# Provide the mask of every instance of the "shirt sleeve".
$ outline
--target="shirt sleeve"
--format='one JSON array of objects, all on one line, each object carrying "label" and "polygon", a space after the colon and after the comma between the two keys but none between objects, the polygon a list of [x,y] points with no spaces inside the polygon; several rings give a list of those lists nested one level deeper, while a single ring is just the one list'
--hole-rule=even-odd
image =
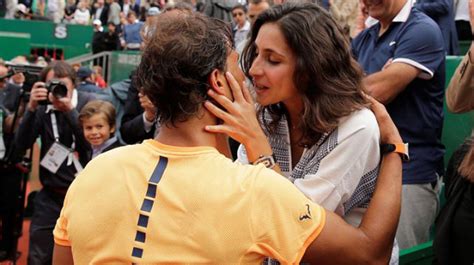
[{"label": "shirt sleeve", "polygon": [[309,245],[314,241],[323,229],[325,221],[325,210],[320,206],[313,203],[294,187],[294,185],[282,176],[260,165],[261,171],[256,181],[256,186],[253,196],[254,200],[250,217],[251,221],[251,229],[254,236],[254,244],[249,251],[258,253],[264,256],[272,257],[285,264],[295,264],[299,263]]},{"label": "shirt sleeve", "polygon": [[[320,154],[318,149],[314,155],[314,161],[308,164],[310,173],[301,178],[295,179],[294,185],[313,201],[323,206],[328,210],[333,211],[342,216],[345,212],[343,204],[350,199],[361,180],[364,175],[377,169],[380,160],[379,133],[378,125],[372,113],[368,110],[364,110],[356,114],[341,123],[337,130],[337,134],[329,137],[337,137],[337,141],[326,140],[334,143],[335,147],[328,146],[328,149],[334,148],[321,160],[319,160]],[[321,149],[327,150],[321,146]]]},{"label": "shirt sleeve", "polygon": [[418,77],[427,80],[432,78],[435,72],[443,61],[445,56],[444,41],[439,27],[432,21],[429,21],[432,23],[414,23],[407,27],[405,32],[399,40],[395,43],[396,47],[394,52],[393,63],[399,62],[409,64],[422,71]]},{"label": "shirt sleeve", "polygon": [[65,214],[68,208],[68,199],[71,189],[72,188],[70,188],[67,194],[62,208],[60,214],[59,218],[57,219],[55,227],[53,231],[54,241],[57,244],[63,246],[71,246],[71,244],[69,240],[68,229],[67,231],[68,224],[68,220]]}]

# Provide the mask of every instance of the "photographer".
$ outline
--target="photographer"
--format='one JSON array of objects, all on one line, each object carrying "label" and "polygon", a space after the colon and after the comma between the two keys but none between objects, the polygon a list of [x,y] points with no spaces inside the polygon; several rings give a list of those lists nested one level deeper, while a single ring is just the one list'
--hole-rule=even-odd
[{"label": "photographer", "polygon": [[13,112],[16,103],[20,95],[21,87],[18,86],[7,81],[10,77],[15,76],[15,72],[8,69],[5,65],[0,65],[0,106],[3,106],[9,112]]},{"label": "photographer", "polygon": [[19,150],[23,153],[32,146],[38,136],[41,136],[40,165],[40,180],[43,186],[36,196],[34,204],[35,209],[30,226],[30,240],[28,264],[47,264],[51,263],[53,247],[53,238],[52,231],[61,209],[67,189],[78,173],[86,163],[89,146],[85,140],[78,119],[79,111],[87,102],[93,99],[93,95],[76,91],[75,86],[76,74],[71,66],[63,62],[54,62],[42,70],[40,77],[41,82],[36,82],[32,87],[27,109],[15,136],[15,142]]},{"label": "photographer", "polygon": [[18,198],[20,191],[21,173],[15,165],[18,161],[12,156],[10,151],[15,149],[12,145],[13,131],[13,114],[9,114],[12,110],[8,110],[0,101],[0,261],[8,259],[13,259],[16,255],[16,241],[18,234],[16,229],[18,226],[17,218],[18,208]]},{"label": "photographer", "polygon": [[[17,257],[17,242],[21,234],[23,215],[25,174],[27,174],[26,170],[29,160],[22,161],[21,155],[16,152],[17,150],[14,145],[14,135],[24,111],[26,103],[26,95],[23,91],[22,86],[26,87],[27,83],[22,71],[10,65],[8,69],[5,65],[0,65],[0,225],[0,261],[7,260],[15,260]],[[9,79],[15,82],[15,84],[9,82]],[[21,82],[21,86],[17,85],[19,80]],[[31,77],[28,73],[26,76]]]}]

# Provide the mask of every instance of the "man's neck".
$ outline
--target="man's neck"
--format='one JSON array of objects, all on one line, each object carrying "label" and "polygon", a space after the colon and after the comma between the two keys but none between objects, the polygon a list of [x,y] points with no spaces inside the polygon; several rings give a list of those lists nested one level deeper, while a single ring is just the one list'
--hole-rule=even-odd
[{"label": "man's neck", "polygon": [[215,125],[218,120],[207,111],[202,110],[204,112],[184,122],[176,122],[174,126],[172,124],[162,125],[159,130],[159,132],[155,138],[155,140],[167,145],[186,147],[208,146],[213,147],[225,154],[225,151],[221,151],[221,142],[223,136],[219,134],[208,133],[204,128],[207,125]]},{"label": "man's neck", "polygon": [[385,17],[380,19],[379,20],[381,27],[380,26],[379,36],[383,35],[383,34],[390,26],[393,21],[394,18],[398,15],[405,5],[407,1],[412,1],[410,0],[407,0],[403,1],[395,1],[396,3],[393,9],[393,12],[392,12]]}]

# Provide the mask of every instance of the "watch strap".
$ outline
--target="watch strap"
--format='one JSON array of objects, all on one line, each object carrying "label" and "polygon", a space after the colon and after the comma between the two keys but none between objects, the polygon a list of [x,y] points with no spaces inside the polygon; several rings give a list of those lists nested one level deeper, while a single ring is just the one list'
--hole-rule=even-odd
[{"label": "watch strap", "polygon": [[409,158],[408,143],[397,143],[395,144],[381,144],[381,152],[382,154],[386,154],[392,152],[398,153],[401,157],[403,161],[407,161],[411,160]]}]

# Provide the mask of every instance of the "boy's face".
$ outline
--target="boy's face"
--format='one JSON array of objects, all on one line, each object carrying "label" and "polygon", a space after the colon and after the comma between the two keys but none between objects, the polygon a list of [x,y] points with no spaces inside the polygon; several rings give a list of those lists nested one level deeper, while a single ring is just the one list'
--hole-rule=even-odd
[{"label": "boy's face", "polygon": [[246,19],[246,15],[243,9],[237,8],[232,11],[232,16],[235,23],[240,27],[244,26]]},{"label": "boy's face", "polygon": [[108,123],[106,118],[103,113],[93,115],[89,118],[82,120],[82,124],[84,135],[86,139],[93,147],[102,145],[110,138],[112,133],[115,131],[115,127],[111,127]]}]

